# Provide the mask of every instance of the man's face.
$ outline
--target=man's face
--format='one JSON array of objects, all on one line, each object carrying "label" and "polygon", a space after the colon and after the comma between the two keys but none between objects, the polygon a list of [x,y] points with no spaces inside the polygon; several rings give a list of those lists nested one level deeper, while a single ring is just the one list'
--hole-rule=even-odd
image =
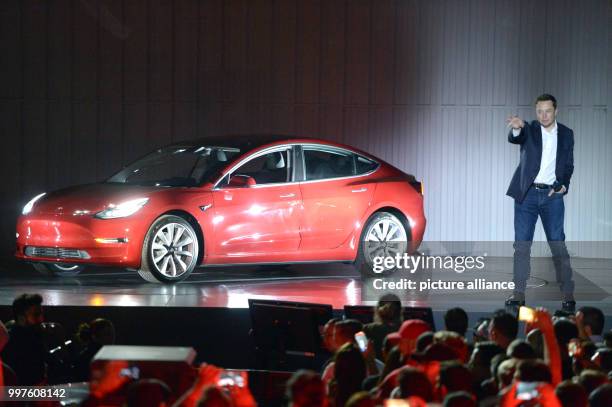
[{"label": "man's face", "polygon": [[552,126],[556,119],[557,111],[554,107],[552,101],[546,100],[548,101],[541,101],[537,102],[536,107],[536,113],[538,121],[546,128]]},{"label": "man's face", "polygon": [[497,343],[498,339],[497,331],[492,321],[491,321],[488,326],[488,332],[489,340],[490,340]]},{"label": "man's face", "polygon": [[324,325],[324,327],[322,333],[323,344],[326,349],[332,353],[336,351],[336,348],[334,342],[334,329],[335,323],[328,323]]},{"label": "man's face", "polygon": [[24,315],[24,325],[28,326],[32,326],[39,325],[44,321],[42,306],[38,305],[31,305],[26,311]]}]

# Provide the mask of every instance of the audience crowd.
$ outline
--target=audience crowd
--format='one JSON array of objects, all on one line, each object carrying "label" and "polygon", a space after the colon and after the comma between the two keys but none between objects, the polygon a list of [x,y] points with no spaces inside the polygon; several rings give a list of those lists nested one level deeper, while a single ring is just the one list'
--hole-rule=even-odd
[{"label": "audience crowd", "polygon": [[[318,372],[310,370],[297,370],[286,383],[286,404],[293,407],[372,407],[376,406],[401,407],[432,405],[454,407],[485,406],[612,407],[612,332],[604,333],[605,320],[602,311],[594,307],[583,307],[573,314],[553,315],[541,308],[533,310],[524,325],[524,332],[519,332],[520,324],[515,314],[500,310],[481,320],[470,331],[467,312],[460,308],[449,309],[444,316],[444,329],[436,331],[426,322],[416,319],[402,320],[402,304],[396,296],[388,294],[382,297],[375,309],[374,322],[365,325],[354,319],[331,319],[321,330],[322,345],[332,354]],[[203,363],[194,374],[188,391],[173,397],[171,388],[162,381],[153,378],[136,380],[116,373],[125,367],[121,363],[109,364],[101,377],[90,377],[90,362],[100,348],[115,342],[115,331],[112,321],[97,319],[83,325],[68,339],[60,324],[44,322],[42,296],[35,294],[23,294],[13,301],[14,320],[0,325],[0,386],[30,386],[89,381],[90,394],[84,406],[124,405],[129,406],[208,406],[249,407],[257,404],[248,386],[248,376],[245,372],[231,371]],[[360,344],[356,338],[365,333],[367,345]]]}]

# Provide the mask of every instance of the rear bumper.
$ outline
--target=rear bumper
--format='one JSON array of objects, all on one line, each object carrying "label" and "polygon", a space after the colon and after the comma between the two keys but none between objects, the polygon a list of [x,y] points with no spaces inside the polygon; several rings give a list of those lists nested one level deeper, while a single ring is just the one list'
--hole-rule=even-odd
[{"label": "rear bumper", "polygon": [[87,216],[23,215],[18,219],[16,231],[17,237],[15,257],[29,262],[56,262],[76,264],[89,264],[135,268],[140,267],[142,241],[146,232],[139,223],[128,218],[104,220]]}]

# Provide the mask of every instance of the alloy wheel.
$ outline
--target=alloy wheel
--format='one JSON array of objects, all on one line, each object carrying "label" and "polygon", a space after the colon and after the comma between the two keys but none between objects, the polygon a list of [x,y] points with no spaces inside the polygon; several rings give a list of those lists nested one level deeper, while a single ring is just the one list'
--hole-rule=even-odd
[{"label": "alloy wheel", "polygon": [[60,271],[67,272],[71,272],[77,270],[79,267],[79,265],[75,264],[71,265],[69,264],[65,264],[57,263],[53,265]]},{"label": "alloy wheel", "polygon": [[369,264],[373,264],[375,258],[380,257],[384,258],[389,257],[395,258],[397,255],[402,256],[406,252],[408,247],[406,230],[401,221],[395,216],[391,214],[387,214],[382,216],[369,225],[364,238],[364,252],[366,260]]},{"label": "alloy wheel", "polygon": [[154,265],[158,272],[168,277],[177,277],[188,271],[193,261],[196,261],[195,257],[197,249],[197,238],[190,229],[178,223],[167,223],[158,230],[154,237],[151,247],[151,255]]}]

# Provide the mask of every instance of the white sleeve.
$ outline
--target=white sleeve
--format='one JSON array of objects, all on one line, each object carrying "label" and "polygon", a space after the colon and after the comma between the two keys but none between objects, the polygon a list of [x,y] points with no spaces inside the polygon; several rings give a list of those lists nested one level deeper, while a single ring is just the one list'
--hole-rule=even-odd
[{"label": "white sleeve", "polygon": [[512,131],[513,137],[515,137],[519,136],[519,135],[521,131],[521,129],[514,129],[513,127]]}]

